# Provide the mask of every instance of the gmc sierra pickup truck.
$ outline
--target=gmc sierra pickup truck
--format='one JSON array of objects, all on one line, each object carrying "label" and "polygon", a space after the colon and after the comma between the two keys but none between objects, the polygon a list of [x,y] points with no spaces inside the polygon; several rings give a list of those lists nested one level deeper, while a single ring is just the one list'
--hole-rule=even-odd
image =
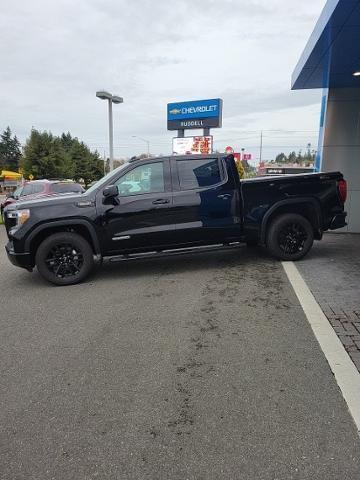
[{"label": "gmc sierra pickup truck", "polygon": [[82,195],[59,197],[20,202],[5,208],[5,223],[9,241],[5,248],[12,264],[32,271],[35,266],[45,279],[57,285],[76,284],[88,276],[96,263],[159,255],[201,251],[208,248],[234,248],[240,243],[265,246],[274,257],[285,260],[298,260],[308,253],[315,239],[320,240],[325,230],[341,228],[346,225],[344,207],[346,196],[346,182],[340,172],[304,174],[239,180],[233,155],[213,154],[151,158],[143,160],[134,159],[106,175]]}]

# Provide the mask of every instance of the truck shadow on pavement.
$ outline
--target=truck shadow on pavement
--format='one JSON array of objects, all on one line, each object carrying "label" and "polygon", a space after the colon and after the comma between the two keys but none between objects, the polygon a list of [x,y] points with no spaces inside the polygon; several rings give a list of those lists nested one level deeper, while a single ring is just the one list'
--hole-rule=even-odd
[{"label": "truck shadow on pavement", "polygon": [[149,276],[153,276],[157,274],[176,273],[180,273],[202,270],[233,266],[240,266],[255,262],[270,262],[274,261],[263,248],[255,248],[249,249],[244,246],[236,249],[208,252],[189,253],[181,255],[149,258],[145,259],[139,259],[114,263],[106,263],[99,267],[91,278],[95,280],[106,280],[118,279],[124,277]]},{"label": "truck shadow on pavement", "polygon": [[[156,257],[123,261],[111,263],[105,263],[96,267],[88,279],[81,283],[82,286],[93,285],[100,282],[109,282],[128,278],[145,277],[178,273],[179,274],[187,272],[234,266],[243,266],[253,263],[270,263],[276,261],[267,254],[266,250],[260,247],[252,248],[248,249],[245,245],[229,250],[222,250],[207,252],[186,253],[181,255],[172,255],[161,257]],[[29,286],[43,286],[48,285],[51,289],[53,286],[44,281],[36,270],[31,274],[21,271],[21,275],[16,275],[16,287],[22,287],[29,288]]]}]

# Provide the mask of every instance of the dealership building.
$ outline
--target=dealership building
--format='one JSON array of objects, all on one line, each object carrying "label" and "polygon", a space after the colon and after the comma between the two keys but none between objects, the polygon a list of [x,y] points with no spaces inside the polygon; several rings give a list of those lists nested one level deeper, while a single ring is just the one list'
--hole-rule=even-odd
[{"label": "dealership building", "polygon": [[348,214],[348,224],[347,231],[360,233],[360,0],[328,0],[292,76],[292,90],[323,88],[321,111],[318,155],[316,161],[317,171],[329,171],[338,170],[342,172],[348,183],[348,198],[346,206]]}]

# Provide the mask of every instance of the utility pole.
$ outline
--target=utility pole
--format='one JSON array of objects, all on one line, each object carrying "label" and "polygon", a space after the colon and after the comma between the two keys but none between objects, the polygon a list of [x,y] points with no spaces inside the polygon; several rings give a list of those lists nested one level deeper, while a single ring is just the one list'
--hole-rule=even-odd
[{"label": "utility pole", "polygon": [[262,157],[263,141],[263,131],[261,131],[260,142],[260,156],[259,163],[263,162],[262,161]]}]

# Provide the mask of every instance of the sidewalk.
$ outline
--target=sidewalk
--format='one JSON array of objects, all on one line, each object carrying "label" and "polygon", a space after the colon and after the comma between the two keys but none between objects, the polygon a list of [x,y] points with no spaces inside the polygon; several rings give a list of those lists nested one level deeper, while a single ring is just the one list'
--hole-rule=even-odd
[{"label": "sidewalk", "polygon": [[350,356],[356,367],[360,372],[360,238],[360,234],[341,234],[327,233],[321,242],[316,242],[312,250],[306,258],[296,264],[299,270],[316,299]]}]

